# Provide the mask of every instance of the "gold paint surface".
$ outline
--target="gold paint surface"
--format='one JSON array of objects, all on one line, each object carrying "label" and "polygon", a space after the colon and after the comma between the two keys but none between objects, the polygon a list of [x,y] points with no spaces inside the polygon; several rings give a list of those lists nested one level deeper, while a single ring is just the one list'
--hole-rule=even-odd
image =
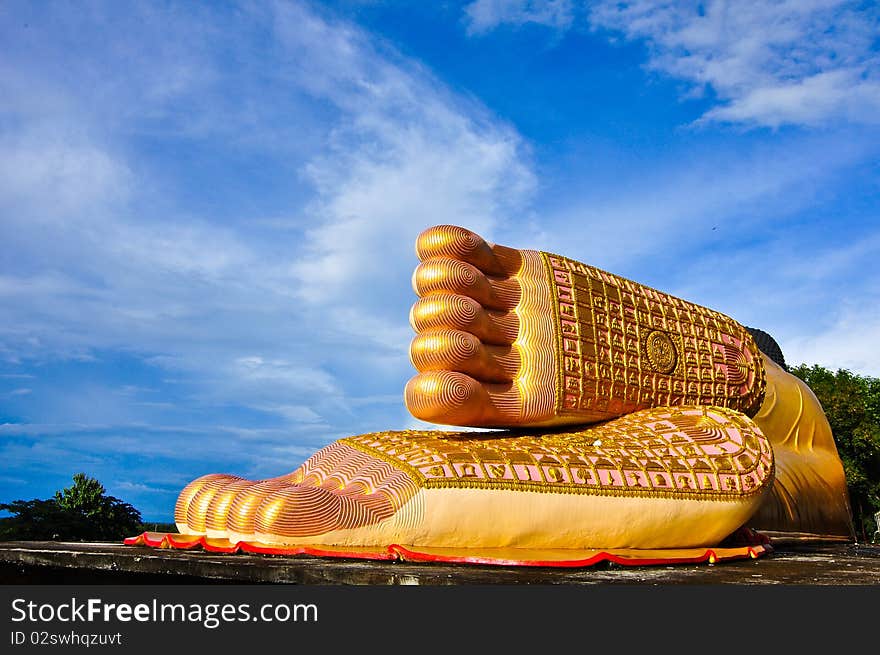
[{"label": "gold paint surface", "polygon": [[556,415],[580,418],[586,422],[604,420],[648,407],[692,405],[722,406],[754,416],[764,396],[765,377],[762,359],[752,337],[744,327],[725,315],[564,257],[543,253],[552,283],[556,322],[558,370]]},{"label": "gold paint surface", "polygon": [[514,310],[521,328],[513,347],[519,352],[520,368],[514,379],[514,386],[519,404],[518,408],[505,407],[505,418],[512,417],[507,426],[540,424],[554,415],[556,396],[556,379],[558,359],[555,355],[555,332],[553,318],[553,308],[547,271],[540,254],[535,251],[521,251],[522,265],[515,277],[522,290],[520,301]]},{"label": "gold paint surface", "polygon": [[724,408],[681,407],[644,410],[598,426],[573,431],[518,434],[504,432],[483,434],[416,431],[375,433],[342,439],[342,443],[389,463],[408,474],[421,488],[471,488],[603,495],[645,496],[712,500],[742,498],[759,494],[773,475],[773,458],[768,440],[746,416]]},{"label": "gold paint surface", "polygon": [[787,372],[769,358],[765,358],[768,384],[766,398],[754,421],[770,439],[776,462],[775,480],[765,500],[750,524],[753,528],[772,533],[776,536],[793,535],[854,540],[848,492],[844,471],[827,418],[817,398],[805,383]]}]

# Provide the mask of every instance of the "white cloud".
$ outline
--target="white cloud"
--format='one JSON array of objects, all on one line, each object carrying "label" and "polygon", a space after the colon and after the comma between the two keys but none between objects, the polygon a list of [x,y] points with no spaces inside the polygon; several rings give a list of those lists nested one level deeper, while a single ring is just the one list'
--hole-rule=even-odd
[{"label": "white cloud", "polygon": [[10,221],[15,219],[15,212],[21,204],[27,204],[32,197],[51,193],[53,211],[39,216],[44,221],[57,220],[91,207],[96,203],[103,203],[124,195],[131,182],[131,176],[124,164],[99,147],[72,134],[58,133],[51,129],[43,131],[38,128],[23,133],[7,134],[0,137],[0,206],[9,213]]},{"label": "white cloud", "polygon": [[880,377],[880,351],[877,347],[877,336],[880,332],[880,293],[876,293],[870,303],[854,305],[846,303],[842,311],[838,312],[834,323],[816,334],[808,335],[800,335],[791,339],[786,343],[784,351],[787,363],[795,365],[805,363],[809,365],[818,364],[833,370],[841,368],[865,375]]},{"label": "white cloud", "polygon": [[[776,133],[771,141],[716,142],[707,149],[685,139],[661,157],[621,162],[619,149],[610,174],[596,166],[584,172],[565,171],[565,182],[546,210],[531,245],[573,256],[719,310],[776,336],[789,360],[849,367],[862,374],[876,374],[877,295],[875,218],[870,211],[847,216],[849,200],[843,193],[877,155],[875,128],[880,114],[880,55],[877,51],[878,8],[875,4],[838,1],[673,3],[656,0],[582,2],[574,11],[576,21],[550,26],[559,31],[588,28],[607,37],[645,43],[648,69],[687,82],[684,98],[702,98],[709,107],[697,124],[730,123],[748,127],[798,125],[821,130]],[[516,14],[497,11],[487,17],[482,34],[503,23],[521,24]],[[591,153],[600,162],[607,153]],[[551,7],[532,3],[531,10]]]},{"label": "white cloud", "polygon": [[[801,125],[816,126],[838,121],[876,125],[880,111],[880,56],[875,45],[879,12],[876,4],[839,0],[765,0],[739,3],[720,0],[705,2],[668,2],[664,0],[600,1],[578,5],[584,9],[585,26],[646,43],[649,53],[648,68],[686,81],[690,86],[687,96],[696,97],[711,93],[716,103],[701,120],[763,126]],[[518,25],[530,19],[562,31],[579,24],[572,17],[581,13],[552,0],[541,2],[476,2],[466,7],[470,33],[484,33],[504,23]]]},{"label": "white cloud", "polygon": [[738,139],[736,143],[676,146],[662,156],[613,167],[611,175],[587,174],[566,185],[579,191],[557,196],[555,207],[543,216],[540,248],[565,254],[727,314],[745,324],[768,331],[778,340],[788,360],[823,363],[832,368],[845,364],[858,373],[875,375],[878,370],[873,336],[880,283],[875,263],[880,255],[876,210],[857,201],[862,183],[873,189],[869,162],[876,158],[877,144],[840,133],[778,134],[772,139]]},{"label": "white cloud", "polygon": [[[437,223],[458,222],[488,233],[505,211],[521,207],[535,183],[524,162],[525,146],[516,131],[494,119],[474,101],[453,95],[424,68],[395,54],[387,44],[376,43],[355,27],[334,25],[296,5],[284,5],[275,26],[282,44],[310,66],[301,81],[310,92],[340,111],[325,152],[308,163],[304,173],[319,191],[308,212],[314,224],[307,230],[304,256],[292,265],[291,273],[298,281],[299,297],[311,304],[330,308],[332,323],[348,325],[359,338],[364,336],[358,325],[370,324],[372,333],[387,344],[389,335],[400,335],[400,320],[412,300],[407,282],[417,262],[413,252],[414,239],[422,229]],[[354,311],[363,315],[363,320],[346,320]],[[393,315],[383,310],[383,306],[393,308]],[[334,308],[347,307],[345,314]]]},{"label": "white cloud", "polygon": [[[415,235],[432,223],[461,222],[488,234],[507,212],[524,207],[534,187],[526,146],[517,133],[474,100],[451,91],[429,71],[362,30],[301,2],[241,5],[233,12],[142,5],[128,13],[100,3],[83,12],[58,4],[47,14],[24,2],[14,10],[31,25],[26,35],[0,19],[7,55],[0,64],[0,237],[4,242],[0,296],[7,311],[0,329],[0,358],[30,375],[32,367],[91,357],[96,372],[120,355],[147,368],[132,384],[159,388],[156,394],[120,393],[117,381],[78,386],[75,394],[44,381],[29,394],[11,395],[32,422],[0,427],[0,433],[14,440],[30,433],[41,446],[9,450],[17,466],[39,467],[40,457],[69,461],[43,441],[63,442],[74,451],[85,438],[94,457],[80,452],[71,460],[89,464],[136,452],[181,463],[205,453],[206,462],[277,475],[337,435],[404,425],[402,387],[413,372],[406,356]],[[97,430],[132,436],[91,438]]]},{"label": "white cloud", "polygon": [[297,405],[284,404],[280,405],[255,405],[254,408],[271,413],[277,414],[294,423],[309,423],[309,424],[321,422],[321,418],[319,414],[309,407],[302,405]]},{"label": "white cloud", "polygon": [[141,483],[137,483],[125,480],[126,481],[118,481],[114,484],[114,488],[121,489],[127,492],[134,491],[142,493],[167,493],[168,490]]},{"label": "white cloud", "polygon": [[874,273],[874,263],[880,256],[880,238],[869,229],[843,225],[808,226],[783,223],[754,242],[707,250],[704,254],[691,257],[682,271],[665,273],[664,290],[724,312],[744,324],[770,333],[779,344],[788,364],[820,364],[831,369],[846,368],[864,375],[880,376],[880,356],[876,347],[876,336],[880,327],[880,280]]},{"label": "white cloud", "polygon": [[649,67],[693,83],[695,93],[710,88],[722,104],[706,113],[703,120],[735,122],[775,127],[786,124],[815,125],[836,120],[875,123],[880,105],[880,58],[875,48],[877,8],[860,3],[834,0],[732,3],[721,0],[703,3],[668,3],[655,0],[639,0],[627,3],[601,2],[590,8],[590,24],[623,33],[629,39],[646,39],[651,53]]},{"label": "white cloud", "polygon": [[532,23],[561,29],[568,28],[574,19],[572,0],[476,0],[464,8],[467,18],[467,29],[469,34],[483,34],[503,24],[521,25]]},{"label": "white cloud", "polygon": [[[0,109],[25,129],[7,131],[0,141],[0,205],[10,218],[0,229],[11,254],[0,291],[20,301],[0,352],[28,356],[26,334],[39,339],[39,353],[122,346],[208,368],[249,348],[270,359],[317,358],[322,352],[301,347],[307,342],[373,341],[373,346],[403,352],[410,335],[405,315],[413,299],[408,279],[416,262],[412,246],[417,232],[434,223],[461,222],[488,234],[505,211],[522,207],[534,185],[520,136],[471,99],[453,94],[428,71],[351,24],[321,16],[301,2],[241,7],[232,30],[221,14],[142,8],[132,16],[58,11],[53,21],[31,19],[33,35],[26,48],[14,30],[9,35],[15,66],[0,67],[0,84],[14,92]],[[196,143],[210,157],[260,156],[265,165],[291,170],[290,183],[302,190],[284,216],[269,222],[245,215],[225,219],[192,212],[187,202],[193,195],[206,199],[234,180],[235,170],[215,172],[216,179],[203,179],[184,168],[187,179],[175,179],[141,153],[143,139],[167,149]],[[208,351],[235,343],[238,353]],[[56,75],[61,62],[69,68],[69,76]],[[114,32],[101,32],[104,22],[113,22]],[[66,25],[63,38],[52,29]],[[89,81],[74,86],[69,78]]]},{"label": "white cloud", "polygon": [[702,121],[709,121],[757,123],[774,127],[786,124],[797,124],[811,126],[820,126],[833,116],[857,122],[880,123],[880,82],[863,79],[863,71],[854,68],[822,72],[794,82],[748,89],[739,96],[733,96],[728,104],[710,110],[703,116]]},{"label": "white cloud", "polygon": [[258,355],[236,358],[230,371],[230,375],[246,384],[251,383],[267,383],[277,386],[283,386],[288,391],[303,391],[309,389],[325,393],[338,393],[339,391],[333,378],[323,371],[282,360],[266,360]]}]

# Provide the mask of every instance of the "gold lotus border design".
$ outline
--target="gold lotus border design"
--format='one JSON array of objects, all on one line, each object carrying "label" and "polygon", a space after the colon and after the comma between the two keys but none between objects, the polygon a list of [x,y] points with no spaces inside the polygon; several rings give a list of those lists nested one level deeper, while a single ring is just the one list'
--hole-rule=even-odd
[{"label": "gold lotus border design", "polygon": [[[775,473],[770,441],[744,416],[731,410],[712,408],[667,408],[647,410],[584,430],[534,433],[509,432],[487,433],[428,431],[391,431],[344,438],[340,442],[385,462],[406,473],[422,488],[467,488],[616,496],[678,498],[698,500],[738,500],[762,493]],[[675,425],[685,415],[693,424]],[[647,427],[663,425],[665,432]],[[709,454],[711,450],[725,450],[724,454]],[[689,438],[686,431],[698,434]],[[733,435],[742,437],[739,444]],[[528,479],[520,477],[528,471]]]}]

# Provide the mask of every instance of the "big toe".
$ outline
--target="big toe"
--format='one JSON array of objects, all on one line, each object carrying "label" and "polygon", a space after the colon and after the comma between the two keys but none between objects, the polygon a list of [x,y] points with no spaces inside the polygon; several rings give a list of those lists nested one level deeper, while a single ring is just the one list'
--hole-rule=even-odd
[{"label": "big toe", "polygon": [[416,239],[416,255],[423,261],[439,257],[450,258],[468,262],[487,274],[498,276],[509,276],[515,274],[520,268],[522,260],[518,250],[486,242],[482,237],[465,228],[452,225],[438,225],[426,229]]},{"label": "big toe", "polygon": [[238,476],[223,474],[207,474],[192,481],[181,491],[175,505],[174,517],[178,531],[182,534],[205,534],[205,519],[210,502],[217,490],[230,483],[242,479]]}]

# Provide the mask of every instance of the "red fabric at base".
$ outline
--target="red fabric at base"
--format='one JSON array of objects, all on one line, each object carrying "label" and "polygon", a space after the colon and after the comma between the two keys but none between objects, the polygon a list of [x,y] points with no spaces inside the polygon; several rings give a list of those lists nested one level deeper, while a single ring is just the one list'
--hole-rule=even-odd
[{"label": "red fabric at base", "polygon": [[296,556],[301,555],[320,557],[390,561],[432,562],[508,566],[565,567],[588,567],[603,562],[632,566],[707,563],[746,558],[756,558],[772,551],[769,541],[757,532],[738,533],[730,545],[708,548],[664,549],[647,550],[629,549],[582,550],[572,549],[460,549],[419,547],[394,544],[384,548],[302,545],[280,546],[249,542],[232,543],[226,540],[170,533],[146,533],[123,540],[126,545],[159,548],[192,549],[200,548],[208,552],[233,554],[239,552],[255,554]]}]

